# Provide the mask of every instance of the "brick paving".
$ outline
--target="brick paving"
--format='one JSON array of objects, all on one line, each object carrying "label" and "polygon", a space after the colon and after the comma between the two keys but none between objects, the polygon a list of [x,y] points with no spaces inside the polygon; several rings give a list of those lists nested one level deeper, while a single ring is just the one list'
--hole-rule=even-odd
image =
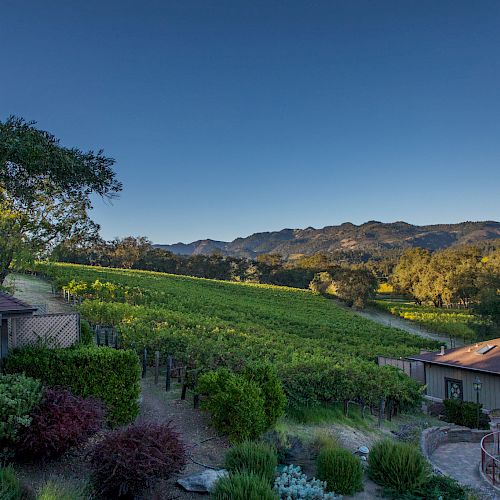
[{"label": "brick paving", "polygon": [[454,478],[462,484],[470,486],[475,489],[480,493],[480,498],[486,500],[500,500],[500,496],[493,488],[489,487],[481,477],[479,473],[480,451],[480,443],[471,443],[461,442],[459,443],[449,443],[439,446],[430,457],[431,462],[446,474]]}]

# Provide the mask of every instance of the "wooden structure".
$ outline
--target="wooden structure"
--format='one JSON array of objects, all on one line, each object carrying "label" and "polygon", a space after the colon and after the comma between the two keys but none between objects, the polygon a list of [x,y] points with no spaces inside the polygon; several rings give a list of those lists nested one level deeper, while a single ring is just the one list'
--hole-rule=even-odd
[{"label": "wooden structure", "polygon": [[4,292],[0,292],[0,359],[6,358],[9,350],[18,347],[41,345],[48,347],[69,347],[79,341],[80,335],[80,317],[78,313],[39,314],[36,307],[28,304]]},{"label": "wooden structure", "polygon": [[441,401],[445,399],[459,399],[465,401],[477,402],[478,393],[473,387],[478,378],[481,383],[481,389],[479,393],[479,402],[483,404],[484,409],[489,410],[500,409],[500,338],[483,342],[452,349],[441,348],[441,352],[425,352],[415,356],[408,356],[408,360],[421,362],[424,366],[426,393],[427,398],[436,401]]},{"label": "wooden structure", "polygon": [[27,318],[32,317],[37,308],[35,308],[8,294],[0,291],[0,322],[1,326],[0,341],[0,359],[6,358],[9,347],[9,321],[21,318]]}]

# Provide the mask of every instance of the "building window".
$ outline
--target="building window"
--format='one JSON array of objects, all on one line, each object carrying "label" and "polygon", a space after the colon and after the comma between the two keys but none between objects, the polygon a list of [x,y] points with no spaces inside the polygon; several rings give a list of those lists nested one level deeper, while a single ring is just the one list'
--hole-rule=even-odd
[{"label": "building window", "polygon": [[449,379],[451,378],[445,378],[445,389],[446,399],[452,399],[463,400],[463,384],[461,380]]}]

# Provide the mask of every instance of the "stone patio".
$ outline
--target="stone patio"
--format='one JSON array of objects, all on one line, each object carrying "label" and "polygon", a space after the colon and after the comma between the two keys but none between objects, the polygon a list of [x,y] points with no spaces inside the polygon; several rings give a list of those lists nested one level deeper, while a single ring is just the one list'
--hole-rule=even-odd
[{"label": "stone patio", "polygon": [[488,486],[480,476],[479,471],[479,464],[481,456],[480,449],[480,443],[474,443],[460,442],[458,443],[446,443],[441,445],[434,451],[430,457],[432,464],[439,468],[444,473],[454,478],[461,483],[472,487],[481,493],[481,498],[488,500],[500,500],[500,496],[493,488]]}]

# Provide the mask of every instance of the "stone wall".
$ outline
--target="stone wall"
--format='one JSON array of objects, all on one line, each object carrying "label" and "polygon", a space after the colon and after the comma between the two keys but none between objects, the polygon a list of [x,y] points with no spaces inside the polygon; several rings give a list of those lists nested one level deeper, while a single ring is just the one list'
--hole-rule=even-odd
[{"label": "stone wall", "polygon": [[[447,443],[456,443],[460,442],[479,443],[483,437],[491,432],[491,430],[478,430],[452,425],[439,427],[433,427],[423,430],[421,438],[421,448],[424,455],[429,461],[431,456],[436,449],[440,446]],[[441,470],[433,465],[434,471],[439,474],[445,475]]]}]

